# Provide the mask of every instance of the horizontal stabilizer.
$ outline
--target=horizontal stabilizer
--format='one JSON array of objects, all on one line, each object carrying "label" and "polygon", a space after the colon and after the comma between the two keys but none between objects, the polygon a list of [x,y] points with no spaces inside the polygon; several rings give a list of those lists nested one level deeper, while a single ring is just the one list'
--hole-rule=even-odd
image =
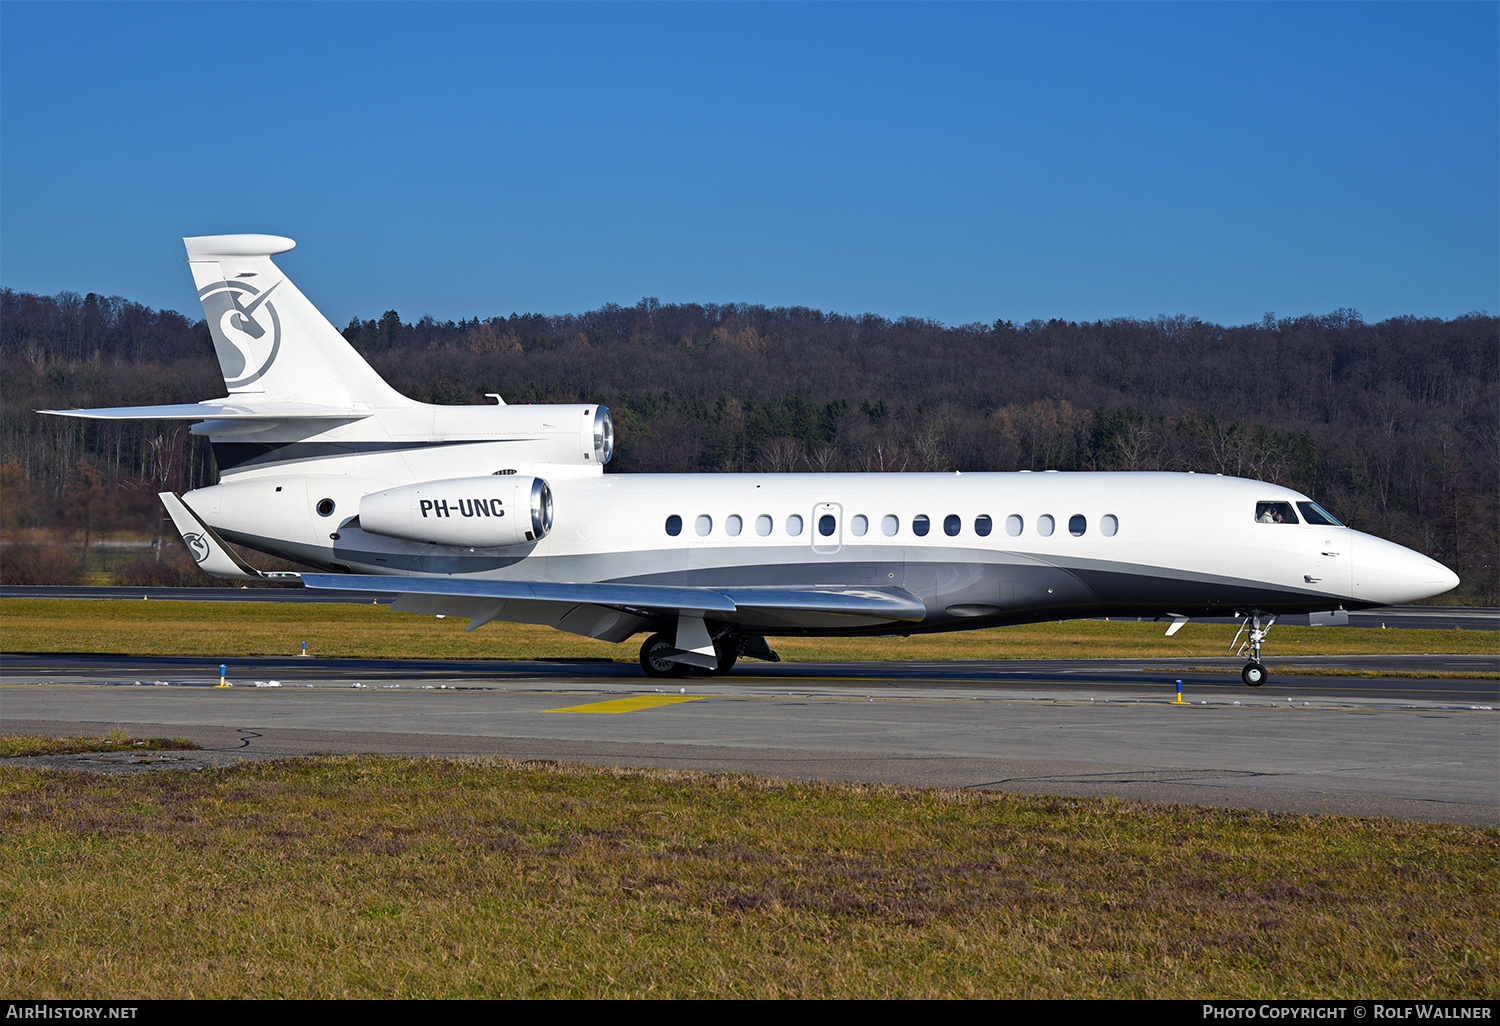
[{"label": "horizontal stabilizer", "polygon": [[247,421],[268,420],[358,420],[370,416],[370,412],[341,407],[323,406],[305,403],[268,401],[246,402],[227,401],[149,406],[62,410],[37,410],[43,414],[80,418],[107,420],[225,420]]},{"label": "horizontal stabilizer", "polygon": [[705,588],[657,585],[488,580],[467,578],[406,578],[372,575],[303,574],[301,579],[307,587],[346,590],[373,590],[484,599],[596,605],[655,614],[685,613],[733,622],[745,615],[769,611],[796,614],[810,613],[917,622],[927,615],[920,599],[899,588]]}]

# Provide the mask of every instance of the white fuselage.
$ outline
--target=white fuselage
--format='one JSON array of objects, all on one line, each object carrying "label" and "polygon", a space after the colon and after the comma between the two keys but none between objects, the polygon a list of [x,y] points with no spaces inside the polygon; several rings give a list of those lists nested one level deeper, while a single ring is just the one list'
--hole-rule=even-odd
[{"label": "white fuselage", "polygon": [[[1410,550],[1342,526],[1256,522],[1256,503],[1310,501],[1291,489],[1237,478],[1171,473],[779,474],[613,475],[594,465],[508,465],[505,442],[449,438],[431,444],[402,440],[395,449],[377,448],[244,466],[225,475],[222,484],[186,495],[188,503],[227,538],[304,563],[351,573],[579,583],[602,582],[730,587],[897,586],[921,598],[929,613],[921,625],[890,625],[903,633],[1083,615],[1204,615],[1251,608],[1280,612],[1362,607],[1405,601],[1451,588],[1457,579],[1439,564]],[[363,497],[392,487],[510,471],[547,478],[555,501],[555,526],[545,538],[521,545],[485,547],[402,540],[364,531],[354,518]],[[768,633],[818,628],[792,617],[753,626]]]}]

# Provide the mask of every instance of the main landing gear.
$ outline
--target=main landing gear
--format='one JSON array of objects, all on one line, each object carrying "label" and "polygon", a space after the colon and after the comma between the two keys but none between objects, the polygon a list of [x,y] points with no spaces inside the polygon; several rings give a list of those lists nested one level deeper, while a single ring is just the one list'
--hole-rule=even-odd
[{"label": "main landing gear", "polygon": [[677,651],[673,643],[673,639],[665,633],[658,633],[649,637],[643,645],[640,654],[640,663],[647,676],[662,678],[684,676],[688,674],[692,668],[687,665],[668,658]]},{"label": "main landing gear", "polygon": [[671,632],[662,632],[651,635],[642,646],[640,654],[640,664],[648,676],[660,678],[673,678],[686,676],[695,672],[699,673],[726,674],[733,668],[741,653],[743,641],[740,636],[727,631],[712,639],[717,667],[713,670],[701,669],[673,658],[679,651],[675,645],[675,634]]},{"label": "main landing gear", "polygon": [[[1235,614],[1245,618],[1236,634],[1231,646],[1238,644],[1236,654],[1244,655],[1248,652],[1249,660],[1242,671],[1242,680],[1248,687],[1261,687],[1268,678],[1268,673],[1261,660],[1262,644],[1277,616],[1267,614],[1259,610],[1251,610],[1250,612]],[[1246,634],[1248,628],[1248,635],[1243,643],[1239,643],[1241,636]]]}]

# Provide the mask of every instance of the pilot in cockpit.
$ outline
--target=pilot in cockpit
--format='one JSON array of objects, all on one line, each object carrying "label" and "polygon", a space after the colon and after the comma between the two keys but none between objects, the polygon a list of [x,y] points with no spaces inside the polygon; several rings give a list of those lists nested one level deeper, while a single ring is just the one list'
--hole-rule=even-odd
[{"label": "pilot in cockpit", "polygon": [[1257,523],[1295,524],[1299,522],[1289,503],[1283,502],[1262,502],[1257,504],[1256,511],[1256,519]]}]

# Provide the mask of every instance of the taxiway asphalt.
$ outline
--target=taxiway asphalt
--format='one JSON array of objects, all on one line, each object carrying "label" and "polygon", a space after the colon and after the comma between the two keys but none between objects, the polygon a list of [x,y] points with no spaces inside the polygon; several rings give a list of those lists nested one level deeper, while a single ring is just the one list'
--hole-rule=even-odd
[{"label": "taxiway asphalt", "polygon": [[[136,599],[149,596],[150,600],[300,603],[319,603],[390,604],[397,596],[395,592],[372,591],[322,591],[289,585],[274,587],[140,588],[77,586],[10,586],[0,586],[0,598],[91,599]],[[1373,628],[1414,628],[1500,631],[1500,609],[1485,607],[1406,605],[1351,612],[1349,626]],[[1308,625],[1307,614],[1284,616],[1278,621],[1285,625]],[[1198,623],[1234,623],[1233,617],[1195,619]]]},{"label": "taxiway asphalt", "polygon": [[[1298,676],[1292,660],[1282,660],[1265,688],[1245,689],[1232,674],[1175,671],[1168,660],[742,664],[731,676],[652,680],[624,663],[241,659],[228,665],[233,688],[217,689],[218,666],[205,659],[7,655],[0,665],[0,731],[70,734],[123,728],[133,735],[186,736],[206,747],[197,764],[320,753],[370,753],[534,759],[1062,795],[1093,795],[1273,811],[1366,815],[1495,826],[1500,822],[1500,685],[1492,679]],[[1370,672],[1494,671],[1491,657],[1352,657]],[[1183,680],[1184,704],[1176,704],[1175,680]]]}]

